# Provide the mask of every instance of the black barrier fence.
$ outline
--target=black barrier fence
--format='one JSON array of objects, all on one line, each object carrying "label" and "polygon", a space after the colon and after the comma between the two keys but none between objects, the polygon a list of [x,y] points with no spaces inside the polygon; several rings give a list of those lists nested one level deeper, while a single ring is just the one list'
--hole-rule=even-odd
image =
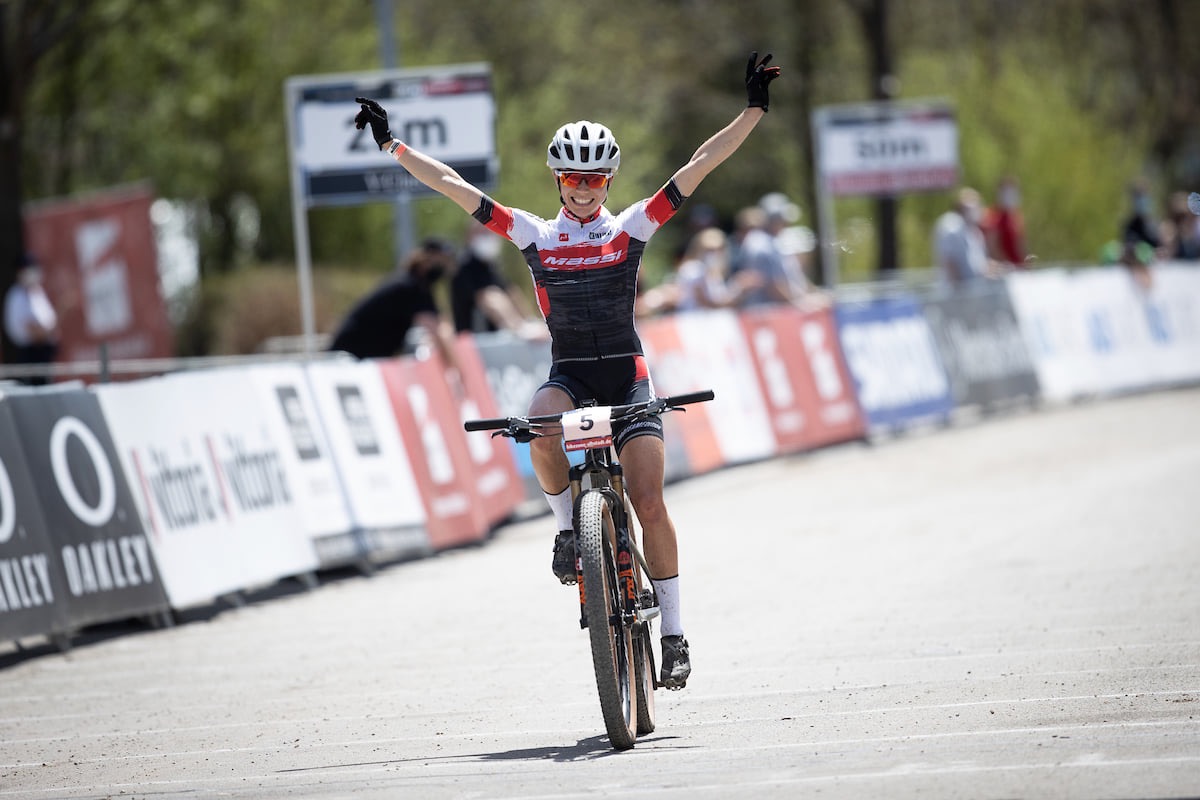
[{"label": "black barrier fence", "polygon": [[[35,634],[65,634],[92,624],[166,612],[168,603],[155,560],[96,398],[81,387],[29,394],[17,393],[0,398],[0,454],[12,495],[0,491],[0,585],[7,611],[0,609],[0,636],[8,639]],[[35,483],[30,476],[44,476]]]},{"label": "black barrier fence", "polygon": [[1007,290],[1001,282],[945,296],[928,298],[923,301],[923,312],[930,325],[951,385],[955,406],[974,406],[986,411],[1010,405],[1015,401],[1036,399],[1040,390],[1035,367],[1022,333]]},{"label": "black barrier fence", "polygon": [[22,453],[18,432],[7,403],[0,402],[0,638],[9,639],[65,631],[69,626],[66,606],[68,593],[65,575],[51,547],[30,471]]},{"label": "black barrier fence", "polygon": [[[506,333],[476,335],[475,342],[484,365],[488,382],[495,398],[500,416],[511,416],[527,414],[529,402],[538,388],[548,377],[552,362],[549,343],[533,343]],[[541,498],[542,494],[526,446],[514,447],[514,454],[527,498]]]}]

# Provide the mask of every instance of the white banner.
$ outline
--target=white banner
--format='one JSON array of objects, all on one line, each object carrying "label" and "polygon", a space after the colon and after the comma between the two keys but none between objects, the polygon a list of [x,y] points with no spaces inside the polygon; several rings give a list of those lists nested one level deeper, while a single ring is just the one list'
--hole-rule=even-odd
[{"label": "white banner", "polygon": [[369,362],[338,361],[311,363],[307,368],[315,401],[325,425],[331,449],[342,473],[354,523],[361,529],[417,528],[425,523],[424,508],[387,391],[377,365]]},{"label": "white banner", "polygon": [[1174,263],[1152,267],[1149,286],[1138,284],[1124,267],[1096,267],[1071,271],[1056,269],[1013,273],[1006,277],[1006,284],[1038,375],[1043,395],[1048,399],[1062,401],[1093,395],[1165,386],[1200,379],[1200,271]]},{"label": "white banner", "polygon": [[296,500],[302,511],[305,531],[314,538],[351,531],[353,524],[329,443],[303,368],[297,364],[257,365],[242,369],[257,385],[272,437],[281,444],[280,450],[285,468],[293,477],[297,492]]},{"label": "white banner", "polygon": [[277,440],[273,438],[252,383],[243,375],[202,372],[123,384],[106,384],[95,388],[128,481],[149,535],[172,608],[183,608],[204,604],[228,592],[268,585],[281,578],[311,572],[317,562]]},{"label": "white banner", "polygon": [[734,464],[765,458],[776,453],[776,443],[765,401],[762,396],[753,357],[738,318],[734,312],[725,310],[691,312],[675,315],[674,320],[683,352],[654,353],[651,342],[645,342],[656,393],[666,395],[708,389],[714,390],[715,399],[706,405],[706,412],[712,422],[725,464]]}]

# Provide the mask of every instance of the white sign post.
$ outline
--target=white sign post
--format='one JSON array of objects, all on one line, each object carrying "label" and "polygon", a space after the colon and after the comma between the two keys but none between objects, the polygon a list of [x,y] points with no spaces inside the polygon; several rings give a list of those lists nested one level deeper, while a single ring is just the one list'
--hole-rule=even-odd
[{"label": "white sign post", "polygon": [[487,188],[494,184],[498,168],[495,143],[495,108],[489,64],[475,63],[364,73],[290,77],[285,84],[293,215],[305,350],[309,353],[315,336],[311,282],[311,259],[307,223],[308,208],[327,205],[350,205],[394,200],[398,197],[432,193],[397,164],[380,153],[369,128],[356,130],[353,120],[360,108],[353,98],[361,96],[376,100],[388,110],[391,131],[407,144],[448,164],[474,185]]},{"label": "white sign post", "polygon": [[830,287],[837,283],[837,250],[834,240],[833,198],[840,196],[882,196],[950,188],[957,184],[959,177],[958,131],[952,107],[941,101],[905,101],[832,106],[815,109],[812,116],[813,136],[816,150],[819,232],[826,282]]}]

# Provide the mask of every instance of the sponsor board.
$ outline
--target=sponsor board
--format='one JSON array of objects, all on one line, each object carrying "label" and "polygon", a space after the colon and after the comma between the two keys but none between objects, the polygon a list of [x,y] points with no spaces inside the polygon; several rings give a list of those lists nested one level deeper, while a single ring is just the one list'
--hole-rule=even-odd
[{"label": "sponsor board", "polygon": [[372,560],[409,557],[429,550],[425,529],[425,511],[406,447],[379,368],[375,363],[345,360],[309,363],[306,367],[314,398],[342,479],[354,528],[358,531]]},{"label": "sponsor board", "polygon": [[948,378],[940,357],[932,331],[915,298],[906,294],[851,303],[841,301],[834,307],[842,349],[854,380],[859,401],[872,431],[899,430],[918,424],[947,421],[953,409],[953,399]]},{"label": "sponsor board", "polygon": [[436,550],[481,540],[487,534],[488,526],[473,480],[473,470],[468,445],[459,415],[459,405],[445,378],[445,368],[439,357],[434,356],[427,359],[402,358],[377,361],[402,434],[425,509],[430,545]]},{"label": "sponsor board", "polygon": [[793,452],[860,438],[865,434],[865,422],[854,393],[853,381],[840,350],[831,310],[803,312],[788,305],[747,310],[739,316],[752,353],[762,395],[765,401],[779,452]]},{"label": "sponsor board", "polygon": [[723,310],[688,312],[650,321],[640,328],[657,394],[663,396],[710,389],[716,394],[714,401],[688,406],[686,413],[666,414],[665,423],[679,428],[688,456],[689,472],[698,474],[727,465],[764,458],[776,452],[776,444],[748,345],[736,314]]},{"label": "sponsor board", "polygon": [[110,423],[123,466],[160,563],[172,605],[181,608],[202,604],[230,592],[267,585],[281,578],[311,572],[318,563],[297,496],[296,478],[287,471],[283,448],[292,444],[277,438],[252,378],[244,370],[212,371],[180,374],[135,383],[101,385],[94,390]]},{"label": "sponsor board", "polygon": [[[20,562],[23,577],[39,576],[39,592],[53,589],[56,597],[62,597],[68,626],[73,629],[95,623],[162,611],[167,605],[160,573],[96,399],[82,388],[64,389],[9,396],[3,401],[10,413],[29,475],[39,477],[32,481],[49,548],[46,562]],[[41,582],[43,565],[47,576],[58,572],[58,581]]]},{"label": "sponsor board", "polygon": [[0,640],[17,640],[24,637],[65,631],[68,627],[66,575],[61,568],[61,557],[51,548],[31,473],[25,461],[18,434],[6,402],[0,399]]},{"label": "sponsor board", "polygon": [[[496,417],[518,416],[526,414],[534,394],[548,376],[552,365],[550,342],[531,342],[504,332],[475,334],[475,345],[481,359],[489,388],[495,404]],[[534,472],[528,445],[517,443],[509,439],[496,439],[508,448],[524,487],[525,498],[542,500],[542,492]]]},{"label": "sponsor board", "polygon": [[173,353],[173,335],[160,289],[157,253],[149,211],[155,196],[144,186],[95,193],[84,197],[44,201],[32,204],[25,210],[27,248],[44,264],[46,289],[57,310],[61,329],[60,362],[99,360],[102,346],[110,359],[170,357]]},{"label": "sponsor board", "polygon": [[[490,432],[476,431],[465,434],[474,474],[474,482],[489,526],[494,526],[510,516],[524,498],[524,489],[507,439],[491,436]],[[483,360],[471,334],[462,334],[456,340],[456,354],[465,391],[459,402],[460,423],[472,419],[499,417],[499,411],[489,386]]]},{"label": "sponsor board", "polygon": [[988,283],[948,296],[941,296],[924,301],[923,310],[933,332],[957,405],[989,408],[1005,401],[1036,397],[1039,389],[1035,367],[1005,288],[1002,283]]},{"label": "sponsor board", "polygon": [[265,420],[273,427],[273,438],[284,444],[280,449],[285,470],[292,476],[306,531],[311,538],[322,567],[355,562],[365,556],[365,550],[355,538],[350,514],[337,466],[332,456],[322,420],[313,398],[303,367],[297,364],[259,365],[242,368],[258,387]]}]

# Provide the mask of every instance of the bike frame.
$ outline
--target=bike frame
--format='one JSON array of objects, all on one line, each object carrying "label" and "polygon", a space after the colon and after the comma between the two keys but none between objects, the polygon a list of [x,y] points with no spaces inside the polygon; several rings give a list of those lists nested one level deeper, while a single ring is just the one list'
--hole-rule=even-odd
[{"label": "bike frame", "polygon": [[[630,517],[624,488],[622,466],[615,460],[612,445],[586,449],[583,462],[570,468],[569,477],[576,518],[582,496],[587,492],[600,492],[604,497],[612,517],[616,533],[615,556],[621,589],[622,607],[621,619],[609,622],[624,625],[636,631],[637,626],[656,615],[644,614],[641,605],[641,593],[634,561],[648,577],[649,571],[643,555],[636,544],[630,523]],[[577,561],[577,580],[581,610],[581,629],[588,626],[584,609],[586,602],[586,588],[581,566]]]}]

